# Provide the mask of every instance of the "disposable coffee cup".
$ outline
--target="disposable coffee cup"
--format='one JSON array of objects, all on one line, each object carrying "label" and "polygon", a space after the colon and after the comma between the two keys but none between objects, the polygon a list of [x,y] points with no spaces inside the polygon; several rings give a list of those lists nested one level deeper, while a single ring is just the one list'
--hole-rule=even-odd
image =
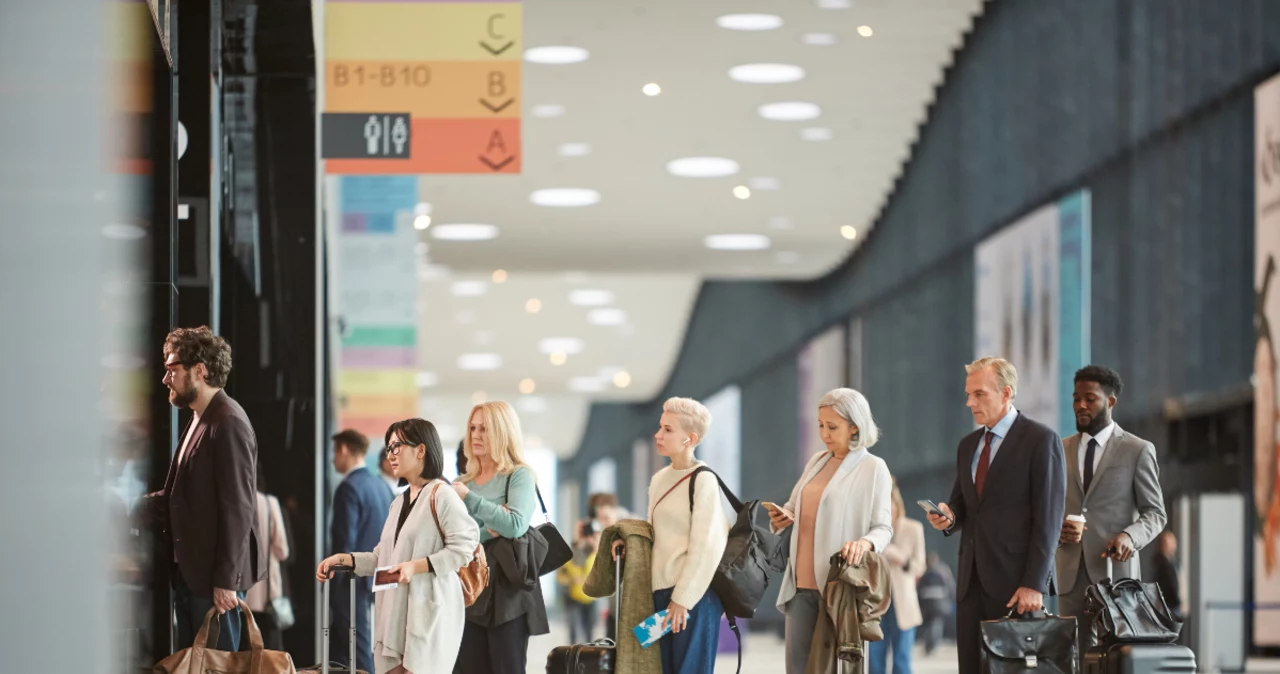
[{"label": "disposable coffee cup", "polygon": [[1066,516],[1066,521],[1072,523],[1073,528],[1079,533],[1083,532],[1086,522],[1086,517],[1082,515],[1073,515],[1075,514]]}]

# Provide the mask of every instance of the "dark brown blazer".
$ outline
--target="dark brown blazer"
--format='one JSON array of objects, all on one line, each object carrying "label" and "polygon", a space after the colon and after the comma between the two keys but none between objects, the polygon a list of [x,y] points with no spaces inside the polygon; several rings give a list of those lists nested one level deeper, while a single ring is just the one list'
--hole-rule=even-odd
[{"label": "dark brown blazer", "polygon": [[[171,462],[163,490],[144,497],[143,514],[150,528],[170,543],[184,580],[195,596],[211,597],[214,587],[244,592],[265,576],[267,567],[259,542],[255,502],[257,444],[252,426],[243,408],[223,391],[218,391],[200,418],[180,467],[177,452]],[[181,433],[178,452],[189,427]]]}]

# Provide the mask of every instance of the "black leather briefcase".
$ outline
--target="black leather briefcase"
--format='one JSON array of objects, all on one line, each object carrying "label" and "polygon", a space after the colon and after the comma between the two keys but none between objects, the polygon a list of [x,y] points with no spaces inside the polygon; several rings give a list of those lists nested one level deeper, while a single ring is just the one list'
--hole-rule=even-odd
[{"label": "black leather briefcase", "polygon": [[985,621],[980,624],[981,642],[980,662],[982,674],[1009,674],[1033,671],[1038,674],[1078,674],[1076,623],[1075,617],[1061,617],[1035,612],[1017,618],[1009,617],[999,620]]}]

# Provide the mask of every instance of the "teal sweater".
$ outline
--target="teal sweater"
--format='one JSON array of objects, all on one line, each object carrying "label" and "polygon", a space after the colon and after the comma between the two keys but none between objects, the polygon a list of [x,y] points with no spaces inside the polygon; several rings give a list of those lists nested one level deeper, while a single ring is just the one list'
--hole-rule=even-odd
[{"label": "teal sweater", "polygon": [[[480,542],[483,543],[495,537],[488,530],[492,529],[502,538],[518,538],[528,531],[536,506],[536,479],[531,469],[521,466],[509,475],[497,475],[482,486],[472,482],[464,483],[470,490],[464,501],[469,513],[478,524],[480,531]],[[509,503],[504,499],[509,481]]]}]

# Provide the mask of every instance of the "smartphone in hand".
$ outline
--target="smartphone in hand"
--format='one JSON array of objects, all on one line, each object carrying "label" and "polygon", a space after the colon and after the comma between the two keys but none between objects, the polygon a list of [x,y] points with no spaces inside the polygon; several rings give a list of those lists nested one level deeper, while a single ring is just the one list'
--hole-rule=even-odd
[{"label": "smartphone in hand", "polygon": [[769,510],[778,512],[789,519],[795,521],[795,514],[773,502],[763,501],[761,504]]},{"label": "smartphone in hand", "polygon": [[918,500],[916,504],[926,511],[926,513],[936,515],[950,522],[954,522],[952,518],[944,513],[935,503],[930,500]]}]

